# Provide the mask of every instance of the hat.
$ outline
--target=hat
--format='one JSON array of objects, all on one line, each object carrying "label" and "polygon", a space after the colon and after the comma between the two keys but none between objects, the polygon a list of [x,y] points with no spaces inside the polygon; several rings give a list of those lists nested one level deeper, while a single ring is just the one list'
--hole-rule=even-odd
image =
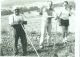
[{"label": "hat", "polygon": [[19,10],[21,9],[17,6],[14,6],[12,9],[12,11],[14,11],[18,9]]},{"label": "hat", "polygon": [[51,1],[49,1],[47,8],[47,9],[52,10],[54,10],[53,6],[53,2]]},{"label": "hat", "polygon": [[68,1],[65,1],[63,2],[68,4]]}]

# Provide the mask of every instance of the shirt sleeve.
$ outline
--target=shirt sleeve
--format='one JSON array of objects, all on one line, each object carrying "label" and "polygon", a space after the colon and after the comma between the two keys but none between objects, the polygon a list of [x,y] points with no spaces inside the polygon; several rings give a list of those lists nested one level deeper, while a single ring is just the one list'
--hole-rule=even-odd
[{"label": "shirt sleeve", "polygon": [[13,23],[13,16],[11,14],[9,17],[9,25],[12,25]]},{"label": "shirt sleeve", "polygon": [[69,16],[73,15],[72,14],[71,10],[69,10]]},{"label": "shirt sleeve", "polygon": [[23,13],[22,16],[22,24],[27,24],[27,18]]},{"label": "shirt sleeve", "polygon": [[27,19],[25,15],[22,15],[22,21],[27,21]]}]

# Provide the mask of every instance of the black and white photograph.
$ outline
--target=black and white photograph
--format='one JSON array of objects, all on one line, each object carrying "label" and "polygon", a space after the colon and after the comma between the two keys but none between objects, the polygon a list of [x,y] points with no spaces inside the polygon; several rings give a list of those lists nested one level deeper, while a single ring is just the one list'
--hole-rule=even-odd
[{"label": "black and white photograph", "polygon": [[75,57],[75,1],[73,0],[2,0],[1,3],[1,32],[0,49],[0,56],[20,56],[43,57]]}]

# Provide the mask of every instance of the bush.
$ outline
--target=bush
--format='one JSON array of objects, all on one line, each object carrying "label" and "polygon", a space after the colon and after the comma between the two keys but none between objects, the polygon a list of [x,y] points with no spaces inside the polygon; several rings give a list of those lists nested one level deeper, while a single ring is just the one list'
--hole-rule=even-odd
[{"label": "bush", "polygon": [[1,29],[1,34],[8,34],[8,31],[7,31],[3,29],[2,31]]},{"label": "bush", "polygon": [[1,13],[1,15],[8,15],[12,14],[12,11],[10,10],[2,10]]}]

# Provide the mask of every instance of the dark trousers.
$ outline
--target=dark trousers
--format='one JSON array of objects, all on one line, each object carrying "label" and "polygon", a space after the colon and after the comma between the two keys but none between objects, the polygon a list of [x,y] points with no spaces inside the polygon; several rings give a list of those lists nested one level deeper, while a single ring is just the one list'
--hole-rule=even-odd
[{"label": "dark trousers", "polygon": [[15,38],[15,51],[18,52],[18,46],[17,48],[18,42],[19,37],[21,40],[22,47],[23,51],[23,53],[26,53],[27,49],[27,42],[26,35],[17,35],[16,33]]},{"label": "dark trousers", "polygon": [[23,54],[26,53],[27,49],[27,40],[25,32],[21,26],[19,25],[17,25],[16,28],[14,26],[14,32],[15,44],[15,52],[18,52],[18,46],[17,48],[19,37],[21,40],[22,47],[23,51]]},{"label": "dark trousers", "polygon": [[61,24],[63,32],[63,38],[66,37],[67,37],[68,33],[68,32],[69,20],[65,20],[61,19]]}]

